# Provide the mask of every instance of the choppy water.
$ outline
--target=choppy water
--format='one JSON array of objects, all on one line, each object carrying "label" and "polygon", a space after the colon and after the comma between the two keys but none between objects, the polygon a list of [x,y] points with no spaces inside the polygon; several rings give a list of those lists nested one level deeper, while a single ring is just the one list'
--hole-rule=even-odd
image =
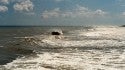
[{"label": "choppy water", "polygon": [[[123,27],[115,27],[111,26],[113,27],[1,27],[0,30],[0,70],[125,70],[125,28]],[[51,35],[51,32],[55,30],[62,31],[64,35],[56,36]]]}]

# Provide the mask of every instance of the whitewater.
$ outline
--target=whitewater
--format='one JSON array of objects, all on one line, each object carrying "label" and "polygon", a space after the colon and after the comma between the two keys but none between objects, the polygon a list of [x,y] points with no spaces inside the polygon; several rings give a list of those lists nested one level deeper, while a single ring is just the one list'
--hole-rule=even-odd
[{"label": "whitewater", "polygon": [[[5,42],[3,43],[5,44],[1,43],[0,49],[6,50],[4,52],[5,53],[11,53],[12,51],[12,55],[9,54],[5,56],[7,57],[8,56],[15,59],[13,59],[10,61],[0,65],[0,70],[125,70],[125,29],[124,27],[112,26],[107,27],[105,26],[98,26],[94,27],[47,27],[43,27],[21,28],[16,30],[20,32],[18,33],[17,34],[14,30],[16,29],[11,29],[11,32],[13,36],[9,36],[9,39],[7,38],[7,41],[5,41],[6,38],[3,39],[1,38],[0,42]],[[51,33],[54,30],[61,31],[64,33],[61,35],[55,36],[57,35],[51,35]],[[31,33],[30,35],[30,31],[31,29]],[[4,53],[2,52],[0,52],[2,54]],[[2,62],[2,58],[1,60],[0,62]],[[1,54],[0,57],[2,57]],[[35,34],[33,33],[36,32]],[[8,37],[8,35],[6,36],[7,37]]]}]

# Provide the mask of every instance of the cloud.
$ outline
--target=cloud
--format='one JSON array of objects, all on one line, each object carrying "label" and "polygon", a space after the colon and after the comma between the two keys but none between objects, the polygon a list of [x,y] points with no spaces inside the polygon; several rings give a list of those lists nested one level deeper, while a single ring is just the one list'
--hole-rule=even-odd
[{"label": "cloud", "polygon": [[103,11],[99,9],[95,11],[94,14],[97,15],[103,16],[107,14],[108,13]]},{"label": "cloud", "polygon": [[79,6],[77,8],[71,11],[72,10],[65,11],[61,11],[60,8],[56,8],[52,10],[47,11],[49,10],[47,10],[42,13],[42,17],[45,19],[49,18],[53,18],[56,17],[54,18],[63,17],[69,17],[73,18],[74,17],[84,17],[89,18],[102,17],[106,15],[108,13],[103,11],[99,9],[98,9],[94,11],[91,10],[85,7]]},{"label": "cloud", "polygon": [[123,12],[122,15],[125,16],[125,12]]},{"label": "cloud", "polygon": [[0,12],[4,12],[8,11],[8,7],[4,6],[0,6]]},{"label": "cloud", "polygon": [[29,0],[24,0],[20,1],[19,3],[17,3],[13,6],[14,10],[21,12],[28,12],[32,11],[34,7],[33,3]]},{"label": "cloud", "polygon": [[98,9],[94,11],[87,8],[85,7],[79,6],[74,10],[76,11],[72,13],[77,17],[79,16],[84,17],[100,17],[101,16],[102,17],[106,15],[108,13],[106,12],[105,12],[100,9]]},{"label": "cloud", "polygon": [[0,0],[0,3],[7,4],[9,4],[9,0]]},{"label": "cloud", "polygon": [[47,11],[47,10],[42,13],[42,17],[45,18],[58,17],[61,15],[61,12],[59,8],[56,8],[50,11]]}]

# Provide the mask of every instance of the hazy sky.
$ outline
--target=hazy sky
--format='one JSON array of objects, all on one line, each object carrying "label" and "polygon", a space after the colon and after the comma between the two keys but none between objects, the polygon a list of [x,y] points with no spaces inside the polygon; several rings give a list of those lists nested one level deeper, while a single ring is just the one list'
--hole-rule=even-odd
[{"label": "hazy sky", "polygon": [[101,25],[106,25],[110,24],[117,25],[125,24],[125,0],[0,0],[0,25],[96,25],[94,24]]}]

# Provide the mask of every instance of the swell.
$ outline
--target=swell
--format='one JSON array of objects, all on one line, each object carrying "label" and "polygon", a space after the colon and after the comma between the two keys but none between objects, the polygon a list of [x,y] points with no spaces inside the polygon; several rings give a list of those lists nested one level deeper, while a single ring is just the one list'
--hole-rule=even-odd
[{"label": "swell", "polygon": [[[1,65],[5,64],[12,61],[13,60],[19,57],[27,55],[39,53],[46,52],[73,52],[77,51],[94,50],[92,49],[98,50],[102,50],[119,49],[124,49],[125,47],[125,40],[124,36],[125,34],[123,33],[124,29],[119,29],[119,30],[115,28],[91,28],[89,29],[82,29],[67,31],[68,30],[63,30],[61,31],[65,34],[58,36],[56,36],[50,35],[51,30],[49,30],[43,34],[41,35],[37,35],[26,37],[14,37],[15,41],[13,41],[9,42],[4,45],[3,45],[2,49],[8,53],[10,53],[13,58],[10,60],[8,59],[9,61],[2,64]],[[5,55],[7,55],[6,53]],[[8,56],[7,58],[9,58]]]},{"label": "swell", "polygon": [[[56,36],[49,34],[55,29],[51,29],[45,32],[44,34],[31,36],[29,37],[14,37],[15,41],[8,43],[3,46],[5,46],[4,48],[12,52],[14,52],[20,54],[26,54],[33,53],[33,51],[40,51],[44,49],[58,49],[73,48],[71,49],[76,48],[82,48],[86,49],[91,48],[99,49],[110,48],[115,48],[124,47],[125,43],[125,39],[124,36],[125,34],[123,33],[124,29],[122,28],[96,28],[88,27],[88,28],[69,30],[64,29],[62,30],[63,34],[64,35]],[[60,30],[62,29],[58,29],[56,30]]]}]

